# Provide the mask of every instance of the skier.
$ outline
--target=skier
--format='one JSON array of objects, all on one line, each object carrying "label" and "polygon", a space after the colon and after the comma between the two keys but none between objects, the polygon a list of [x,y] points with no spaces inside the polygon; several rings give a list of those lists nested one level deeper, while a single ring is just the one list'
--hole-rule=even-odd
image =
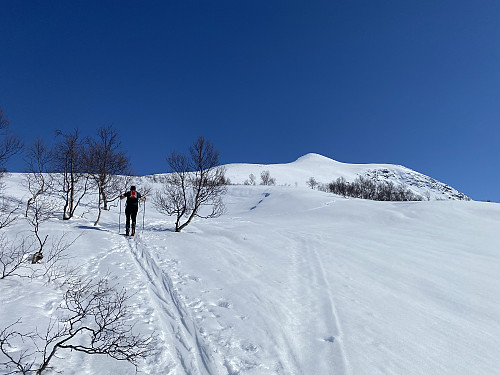
[{"label": "skier", "polygon": [[138,209],[139,204],[139,200],[144,201],[146,200],[146,197],[143,197],[140,193],[136,191],[136,186],[131,186],[130,190],[124,194],[120,195],[120,199],[127,198],[125,211],[126,217],[126,234],[128,237],[129,233],[130,223],[130,219],[132,219],[132,230],[131,235],[134,236],[135,234],[136,220]]}]

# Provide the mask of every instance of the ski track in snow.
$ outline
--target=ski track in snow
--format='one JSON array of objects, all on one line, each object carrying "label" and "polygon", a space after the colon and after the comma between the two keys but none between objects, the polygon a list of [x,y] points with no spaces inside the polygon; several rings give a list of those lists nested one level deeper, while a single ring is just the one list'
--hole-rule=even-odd
[{"label": "ski track in snow", "polygon": [[[307,337],[308,332],[324,332],[324,337],[315,339],[325,341],[325,349],[321,356],[316,353],[308,353],[307,347],[303,348],[302,343],[288,342],[290,356],[285,361],[294,368],[293,373],[297,373],[298,369],[305,368],[314,365],[319,373],[331,373],[337,375],[352,375],[348,360],[343,343],[343,334],[328,279],[317,250],[314,245],[314,239],[307,233],[290,232],[284,235],[292,240],[290,248],[291,256],[291,264],[289,265],[287,287],[284,292],[284,301],[289,301],[287,326],[292,327],[297,337]],[[311,313],[310,308],[319,311],[319,315]],[[308,315],[317,319],[306,319]],[[318,361],[313,363],[315,357]],[[307,361],[312,361],[308,366]]]},{"label": "ski track in snow", "polygon": [[[335,341],[338,341],[338,345],[334,346],[334,352],[339,352],[338,354],[336,353],[335,358],[342,358],[342,362],[343,373],[346,375],[352,375],[352,371],[346,354],[344,345],[343,340],[344,335],[342,329],[341,324],[334,299],[330,291],[332,290],[327,278],[326,277],[326,273],[323,264],[320,260],[317,250],[313,249],[314,260],[317,267],[320,271],[321,275],[321,282],[324,286],[327,292],[334,323],[337,332],[337,336],[330,337],[326,337],[324,341],[335,343]],[[335,364],[339,367],[339,362]]]},{"label": "ski track in snow", "polygon": [[[96,252],[94,256],[90,258],[86,264],[86,270],[85,274],[92,275],[107,274],[112,280],[119,281],[121,272],[130,276],[127,279],[127,289],[131,290],[135,289],[137,292],[131,292],[132,295],[136,295],[139,300],[135,308],[134,314],[142,317],[143,322],[152,329],[155,323],[155,314],[160,308],[151,300],[149,288],[147,293],[143,293],[146,281],[136,270],[139,268],[136,262],[130,262],[131,257],[129,246],[125,245],[121,236],[118,238],[116,234],[106,229],[101,229],[108,234],[104,240],[111,242],[111,249],[107,249],[104,245],[101,251]],[[169,350],[163,350],[150,357],[145,364],[148,373],[172,374],[171,370],[175,367],[172,356]],[[109,269],[110,265],[121,270],[117,274],[116,270]],[[81,368],[87,365],[84,360],[79,368]],[[87,368],[88,372],[95,372],[91,368]],[[164,326],[160,335],[164,335]],[[165,338],[161,336],[161,340],[165,343]],[[162,324],[161,314],[158,314]],[[136,275],[135,279],[132,275]]]},{"label": "ski track in snow", "polygon": [[177,293],[172,280],[167,273],[160,268],[148,250],[142,243],[139,236],[127,241],[130,251],[138,269],[149,283],[148,287],[149,293],[163,324],[163,335],[171,334],[172,347],[176,348],[178,360],[185,374],[194,375],[215,375],[219,373],[213,357],[211,349],[200,334],[199,330],[185,305]]}]

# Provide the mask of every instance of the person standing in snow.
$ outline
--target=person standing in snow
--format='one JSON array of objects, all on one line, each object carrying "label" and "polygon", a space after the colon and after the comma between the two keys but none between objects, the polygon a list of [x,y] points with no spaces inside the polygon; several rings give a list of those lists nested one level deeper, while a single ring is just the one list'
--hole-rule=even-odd
[{"label": "person standing in snow", "polygon": [[129,235],[130,219],[132,219],[132,236],[135,234],[136,220],[139,204],[139,200],[144,201],[146,200],[146,197],[143,197],[140,193],[136,191],[136,186],[131,186],[130,190],[124,194],[120,195],[120,199],[127,198],[125,210],[126,218],[126,235]]}]

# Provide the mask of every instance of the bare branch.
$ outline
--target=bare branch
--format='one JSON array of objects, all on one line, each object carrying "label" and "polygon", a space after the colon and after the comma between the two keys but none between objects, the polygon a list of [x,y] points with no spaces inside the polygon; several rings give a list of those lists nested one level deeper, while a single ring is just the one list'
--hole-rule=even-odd
[{"label": "bare branch", "polygon": [[98,128],[97,139],[87,138],[88,150],[84,158],[87,170],[94,183],[98,190],[98,216],[94,225],[97,225],[101,216],[102,209],[107,210],[109,202],[119,195],[122,181],[119,175],[128,174],[130,167],[129,159],[126,156],[120,149],[119,133],[111,126]]},{"label": "bare branch", "polygon": [[7,117],[3,112],[2,108],[0,108],[0,129],[5,137],[0,141],[0,169],[3,170],[3,166],[6,161],[12,156],[21,150],[23,146],[21,139],[15,135],[7,135],[10,122]]},{"label": "bare branch", "polygon": [[26,169],[26,181],[31,197],[28,199],[25,214],[26,218],[28,215],[28,211],[31,204],[41,195],[49,193],[52,188],[53,180],[52,175],[47,173],[50,165],[53,161],[52,154],[41,139],[37,139],[34,143],[28,150],[26,154],[25,161],[27,166]]},{"label": "bare branch", "polygon": [[55,146],[53,156],[53,172],[56,172],[59,177],[56,184],[58,192],[64,200],[63,219],[68,220],[74,216],[76,210],[82,199],[86,194],[89,188],[88,175],[85,169],[84,159],[85,151],[84,147],[80,139],[78,130],[74,130],[73,133],[65,134],[60,131],[56,131],[57,135],[64,138]]},{"label": "bare branch", "polygon": [[[136,367],[140,359],[154,353],[155,335],[142,336],[134,333],[134,326],[128,323],[132,307],[128,305],[129,297],[124,289],[119,289],[109,284],[106,278],[95,281],[88,280],[75,282],[68,286],[59,309],[59,318],[50,320],[45,331],[41,334],[37,330],[26,334],[16,331],[15,327],[19,324],[20,320],[4,329],[0,334],[0,351],[4,358],[0,363],[4,367],[11,373],[20,373],[25,374],[35,372],[40,374],[49,368],[50,363],[58,351],[68,349],[89,354],[103,354],[120,361],[127,361]],[[20,351],[15,349],[14,345],[24,348]]]},{"label": "bare branch", "polygon": [[14,205],[9,204],[9,202],[4,198],[2,198],[2,201],[0,205],[0,229],[6,228],[8,226],[14,222],[17,218],[16,213],[19,208],[20,204]]},{"label": "bare branch", "polygon": [[3,233],[0,237],[0,280],[10,276],[25,277],[25,274],[21,271],[27,267],[27,261],[31,249],[34,242],[28,238],[24,238],[17,242],[9,242]]}]

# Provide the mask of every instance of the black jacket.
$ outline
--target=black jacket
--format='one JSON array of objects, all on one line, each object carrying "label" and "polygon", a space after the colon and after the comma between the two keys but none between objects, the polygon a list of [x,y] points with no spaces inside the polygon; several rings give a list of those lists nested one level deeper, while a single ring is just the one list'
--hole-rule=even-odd
[{"label": "black jacket", "polygon": [[142,196],[139,192],[135,191],[136,195],[135,193],[136,197],[135,198],[131,197],[132,195],[132,191],[128,191],[128,192],[123,195],[123,196],[127,198],[126,203],[126,208],[129,209],[138,209],[139,200]]}]

